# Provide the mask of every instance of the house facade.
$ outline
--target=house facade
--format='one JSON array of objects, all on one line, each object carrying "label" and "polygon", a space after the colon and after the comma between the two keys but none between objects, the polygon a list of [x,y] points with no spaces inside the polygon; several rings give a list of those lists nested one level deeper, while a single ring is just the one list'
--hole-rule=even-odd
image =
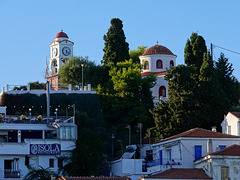
[{"label": "house facade", "polygon": [[223,122],[221,123],[222,129],[222,133],[227,134],[235,135],[240,136],[240,112],[228,112],[228,113],[224,118]]},{"label": "house facade", "polygon": [[240,145],[235,144],[221,150],[211,153],[195,161],[195,167],[198,168],[204,168],[213,178],[213,180],[225,179],[238,180],[240,176]]}]

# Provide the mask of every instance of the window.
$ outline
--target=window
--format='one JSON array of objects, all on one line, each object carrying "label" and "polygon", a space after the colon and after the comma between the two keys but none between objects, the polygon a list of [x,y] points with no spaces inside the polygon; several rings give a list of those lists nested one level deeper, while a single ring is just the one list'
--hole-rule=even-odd
[{"label": "window", "polygon": [[54,160],[55,159],[51,158],[49,160],[49,166],[50,168],[54,168]]},{"label": "window", "polygon": [[202,146],[200,145],[196,145],[194,146],[195,154],[195,160],[196,160],[202,157]]},{"label": "window", "polygon": [[229,176],[229,167],[221,167],[221,180],[228,180]]},{"label": "window", "polygon": [[163,159],[162,150],[159,151],[160,161],[160,165],[163,165]]},{"label": "window", "polygon": [[165,86],[161,86],[159,89],[159,98],[164,97],[166,97],[166,87]]},{"label": "window", "polygon": [[148,161],[153,161],[153,150],[146,150],[146,157]]},{"label": "window", "polygon": [[144,68],[145,66],[145,70],[149,69],[149,62],[147,61],[145,61]]},{"label": "window", "polygon": [[225,146],[227,145],[219,145],[219,149],[221,150],[227,147]]},{"label": "window", "polygon": [[172,59],[170,62],[170,68],[174,66],[174,63]]},{"label": "window", "polygon": [[163,68],[163,64],[162,60],[157,60],[156,63],[156,68],[158,69],[162,69]]},{"label": "window", "polygon": [[231,134],[231,126],[227,126],[227,134]]}]

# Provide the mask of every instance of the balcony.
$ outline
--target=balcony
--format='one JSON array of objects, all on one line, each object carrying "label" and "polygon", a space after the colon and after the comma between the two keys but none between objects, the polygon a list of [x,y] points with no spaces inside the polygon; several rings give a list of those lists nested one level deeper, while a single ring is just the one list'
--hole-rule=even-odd
[{"label": "balcony", "polygon": [[181,168],[182,166],[182,160],[177,158],[172,158],[175,160],[173,161],[166,158],[161,158],[163,159],[156,159],[152,161],[148,161],[146,164],[147,166],[147,172],[152,172],[150,173],[157,172],[169,169],[170,168]]},{"label": "balcony", "polygon": [[36,117],[38,116],[25,116],[25,117],[21,119],[20,116],[13,116],[9,115],[4,118],[0,119],[0,123],[4,123],[19,124],[45,124],[50,125],[50,126],[55,124],[56,123],[74,123],[74,117],[64,116],[52,116],[48,118],[43,116],[41,120]]},{"label": "balcony", "polygon": [[18,170],[19,171],[8,169],[4,169],[4,178],[20,178],[20,171]]}]

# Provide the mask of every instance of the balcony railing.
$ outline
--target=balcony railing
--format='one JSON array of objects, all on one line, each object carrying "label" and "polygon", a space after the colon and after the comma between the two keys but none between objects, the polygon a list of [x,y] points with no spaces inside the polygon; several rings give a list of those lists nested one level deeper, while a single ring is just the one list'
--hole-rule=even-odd
[{"label": "balcony railing", "polygon": [[148,161],[147,163],[147,167],[151,167],[160,165],[165,166],[177,166],[182,165],[182,160],[177,158],[170,159],[172,160],[165,158],[161,158],[163,159],[156,159],[152,161]]},{"label": "balcony railing", "polygon": [[42,117],[42,119],[37,119],[37,116],[26,116],[25,118],[21,119],[20,120],[20,116],[11,116],[9,115],[4,118],[0,119],[0,123],[6,123],[23,124],[49,124],[51,125],[53,123],[73,123],[74,121],[74,117],[60,116],[52,116],[48,118],[46,117]]},{"label": "balcony railing", "polygon": [[13,170],[9,169],[4,169],[4,178],[20,178],[20,171]]}]

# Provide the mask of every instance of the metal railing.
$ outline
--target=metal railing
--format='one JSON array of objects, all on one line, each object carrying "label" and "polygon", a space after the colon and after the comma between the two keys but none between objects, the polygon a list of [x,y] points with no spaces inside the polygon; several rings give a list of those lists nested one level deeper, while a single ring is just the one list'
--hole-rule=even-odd
[{"label": "metal railing", "polygon": [[6,123],[23,124],[51,124],[55,122],[56,123],[73,123],[74,121],[74,117],[60,116],[52,116],[48,118],[43,116],[40,120],[37,116],[23,116],[25,117],[11,115],[7,115],[7,116],[0,119],[0,123]]},{"label": "metal railing", "polygon": [[20,178],[20,172],[18,169],[18,171],[10,169],[4,169],[4,178]]},{"label": "metal railing", "polygon": [[147,167],[151,167],[160,165],[165,166],[177,166],[182,165],[182,160],[177,158],[170,159],[172,160],[165,158],[161,158],[163,159],[156,159],[152,161],[148,161],[147,163]]}]

